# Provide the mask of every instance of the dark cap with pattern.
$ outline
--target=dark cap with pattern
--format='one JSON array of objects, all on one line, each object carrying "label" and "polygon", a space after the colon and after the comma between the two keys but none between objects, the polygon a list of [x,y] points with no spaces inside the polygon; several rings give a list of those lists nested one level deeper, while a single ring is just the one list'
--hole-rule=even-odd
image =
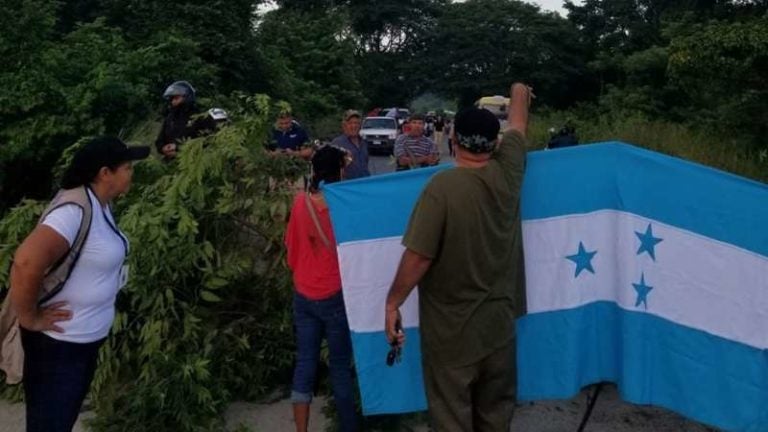
[{"label": "dark cap with pattern", "polygon": [[455,116],[455,134],[459,145],[469,151],[476,154],[492,152],[495,148],[500,128],[499,122],[495,115],[488,110],[474,107],[463,110]]}]

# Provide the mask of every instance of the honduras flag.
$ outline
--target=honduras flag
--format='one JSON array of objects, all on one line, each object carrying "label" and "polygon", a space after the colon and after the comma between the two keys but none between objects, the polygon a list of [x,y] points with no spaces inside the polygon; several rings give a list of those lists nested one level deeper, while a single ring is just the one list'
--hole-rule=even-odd
[{"label": "honduras flag", "polygon": [[[768,431],[768,186],[706,167],[620,143],[605,143],[529,154],[522,199],[528,315],[518,320],[518,399],[525,400],[570,398],[586,385],[606,381],[616,382],[623,399],[633,403],[658,405],[713,426],[732,431]],[[401,363],[389,367],[384,363],[389,348],[384,337],[384,302],[403,250],[400,241],[416,199],[431,175],[447,165],[331,185],[326,190],[338,246],[344,296],[350,326],[364,414],[400,413],[427,409],[421,372],[417,290],[413,292],[401,309],[407,340]]]}]

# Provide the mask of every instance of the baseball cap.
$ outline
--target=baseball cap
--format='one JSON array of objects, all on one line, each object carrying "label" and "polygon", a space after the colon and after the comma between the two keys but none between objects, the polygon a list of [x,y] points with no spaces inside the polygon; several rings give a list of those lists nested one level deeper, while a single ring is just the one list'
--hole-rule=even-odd
[{"label": "baseball cap", "polygon": [[113,166],[124,162],[144,159],[148,157],[151,149],[147,146],[136,146],[130,147],[118,138],[106,136],[103,136],[94,138],[83,146],[74,156],[73,162],[84,167],[94,167],[98,169],[105,166]]},{"label": "baseball cap", "polygon": [[69,166],[65,171],[61,182],[63,188],[67,189],[89,183],[93,180],[102,167],[114,167],[124,162],[148,158],[150,150],[148,146],[136,146],[130,147],[116,137],[101,136],[92,139],[76,151]]},{"label": "baseball cap", "polygon": [[463,110],[456,115],[454,125],[456,138],[459,145],[473,153],[489,153],[494,150],[500,127],[499,122],[495,115],[488,110],[474,107]]},{"label": "baseball cap", "polygon": [[349,109],[344,112],[343,117],[343,121],[349,120],[351,117],[355,117],[362,118],[362,116],[360,112],[356,110],[352,109]]}]

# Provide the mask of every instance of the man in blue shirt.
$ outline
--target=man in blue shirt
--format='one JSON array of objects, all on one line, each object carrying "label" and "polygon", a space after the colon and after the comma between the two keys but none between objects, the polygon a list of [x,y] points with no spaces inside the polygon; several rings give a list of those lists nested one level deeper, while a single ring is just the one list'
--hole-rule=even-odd
[{"label": "man in blue shirt", "polygon": [[344,179],[352,179],[370,176],[368,167],[369,157],[367,144],[360,135],[361,121],[362,117],[359,111],[353,110],[346,110],[342,119],[342,126],[343,134],[335,138],[330,144],[346,149],[352,157],[352,162],[344,169]]},{"label": "man in blue shirt", "polygon": [[290,112],[281,112],[277,119],[272,134],[271,140],[267,147],[271,154],[276,155],[285,155],[297,157],[308,160],[312,157],[312,150],[309,138],[307,134],[301,126],[293,118]]}]

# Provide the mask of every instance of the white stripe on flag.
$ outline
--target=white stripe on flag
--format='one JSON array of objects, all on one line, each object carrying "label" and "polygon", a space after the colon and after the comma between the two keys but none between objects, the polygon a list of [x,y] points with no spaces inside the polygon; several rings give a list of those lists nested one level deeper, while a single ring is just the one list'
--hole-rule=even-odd
[{"label": "white stripe on flag", "polygon": [[[384,313],[386,298],[401,258],[404,248],[401,244],[401,237],[386,238],[345,243],[338,246],[338,252],[347,317],[352,332],[384,331]],[[400,309],[404,327],[418,327],[418,292],[414,290]]]},{"label": "white stripe on flag", "polygon": [[[527,221],[523,223],[529,313],[568,309],[599,301],[611,301],[630,311],[644,311],[671,321],[761,349],[768,347],[768,258],[743,249],[629,213],[611,210],[606,210],[586,214]],[[597,251],[591,262],[594,274],[585,269],[575,278],[576,263],[565,257],[577,254],[580,241],[586,253]],[[636,233],[645,234],[650,223],[653,238],[662,239],[654,247],[655,261],[646,250],[638,254],[641,241]],[[644,304],[637,306],[638,294],[633,284],[640,284],[642,276],[646,286],[654,287],[647,295],[647,310]]]}]

